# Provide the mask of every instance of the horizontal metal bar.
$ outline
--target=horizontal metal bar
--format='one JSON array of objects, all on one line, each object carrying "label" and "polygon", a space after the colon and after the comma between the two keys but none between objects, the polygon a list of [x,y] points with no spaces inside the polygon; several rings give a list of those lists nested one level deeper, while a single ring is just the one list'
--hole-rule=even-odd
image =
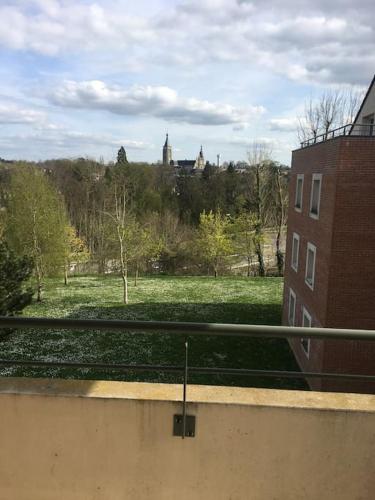
[{"label": "horizontal metal bar", "polygon": [[[263,370],[253,369],[241,369],[210,367],[189,367],[189,373],[219,375],[249,376],[254,377],[294,378],[302,379],[303,378],[323,378],[375,381],[375,375],[364,375],[358,374],[336,373],[306,372],[294,371]],[[98,370],[106,369],[122,371],[153,371],[175,373],[181,373],[185,371],[185,366],[168,365],[144,365],[122,364],[96,363],[72,362],[60,362],[36,360],[8,360],[0,359],[0,366],[36,367],[53,368],[100,369]]]},{"label": "horizontal metal bar", "polygon": [[308,372],[292,371],[262,370],[241,369],[221,368],[189,367],[189,372],[193,373],[208,374],[237,375],[264,377],[287,378],[320,378],[343,379],[366,380],[375,382],[375,375],[363,375],[357,374],[335,373]]},{"label": "horizontal metal bar", "polygon": [[73,362],[65,361],[61,362],[36,360],[10,360],[0,359],[0,366],[36,367],[51,368],[57,368],[96,369],[102,370],[106,369],[124,371],[149,371],[172,372],[182,372],[185,367],[164,365],[124,364],[77,362]]},{"label": "horizontal metal bar", "polygon": [[317,137],[312,137],[300,143],[301,148],[307,147],[314,144],[324,142],[329,139],[341,136],[345,136],[350,134],[354,131],[357,132],[351,136],[354,137],[374,137],[374,132],[373,134],[374,129],[371,124],[348,124],[315,136]]},{"label": "horizontal metal bar", "polygon": [[70,330],[105,330],[126,332],[126,331],[146,333],[170,333],[184,335],[205,336],[209,335],[222,336],[279,338],[307,338],[325,340],[358,340],[375,341],[375,331],[371,330],[339,329],[278,326],[257,325],[210,323],[178,322],[149,321],[113,320],[94,319],[38,318],[16,317],[0,317],[0,328],[33,328],[54,329],[58,328]]}]

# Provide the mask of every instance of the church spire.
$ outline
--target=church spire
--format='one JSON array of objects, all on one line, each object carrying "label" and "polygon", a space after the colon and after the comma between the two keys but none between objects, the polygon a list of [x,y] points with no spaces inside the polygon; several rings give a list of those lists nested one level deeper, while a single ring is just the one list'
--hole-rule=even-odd
[{"label": "church spire", "polygon": [[167,132],[165,143],[163,147],[163,164],[166,165],[170,165],[172,161],[172,148],[169,142],[169,137]]}]

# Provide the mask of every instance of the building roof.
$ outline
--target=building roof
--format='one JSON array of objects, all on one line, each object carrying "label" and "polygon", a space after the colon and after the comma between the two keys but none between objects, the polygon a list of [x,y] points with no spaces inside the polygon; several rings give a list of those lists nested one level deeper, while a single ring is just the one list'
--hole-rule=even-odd
[{"label": "building roof", "polygon": [[[371,106],[370,103],[371,101],[375,102],[375,74],[371,82],[364,98],[358,111],[353,123],[353,126],[358,123],[361,118],[365,115],[375,112],[375,110],[374,106]],[[367,110],[368,109],[366,109],[370,104],[371,108]]]},{"label": "building roof", "polygon": [[177,163],[179,167],[189,167],[194,168],[195,166],[196,160],[188,160],[184,159],[186,160],[178,160]]}]

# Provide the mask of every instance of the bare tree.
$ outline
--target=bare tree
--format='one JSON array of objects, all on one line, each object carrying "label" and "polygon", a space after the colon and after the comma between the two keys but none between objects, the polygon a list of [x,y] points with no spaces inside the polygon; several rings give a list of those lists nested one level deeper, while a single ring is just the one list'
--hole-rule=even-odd
[{"label": "bare tree", "polygon": [[287,183],[287,178],[285,170],[280,164],[273,162],[268,162],[265,167],[263,188],[262,191],[262,198],[264,206],[264,220],[268,227],[272,227],[276,232],[276,238],[275,242],[276,250],[275,254],[279,277],[283,275],[284,257],[281,247],[282,230],[286,223],[287,213],[288,194]]},{"label": "bare tree", "polygon": [[124,304],[128,304],[128,270],[130,258],[130,241],[133,240],[133,228],[134,230],[133,218],[129,212],[128,203],[128,194],[125,183],[118,184],[115,180],[113,188],[114,205],[112,211],[106,213],[113,225],[118,245],[120,268],[121,276],[123,283],[123,300]]},{"label": "bare tree", "polygon": [[316,139],[316,138],[320,131],[321,124],[321,118],[319,112],[319,107],[313,101],[311,97],[310,99],[305,105],[304,112],[302,116],[298,117],[298,129],[297,131],[299,140],[302,142],[310,138]]},{"label": "bare tree", "polygon": [[363,96],[362,92],[350,88],[348,89],[341,89],[325,92],[316,100],[310,99],[306,104],[302,116],[298,117],[298,130],[297,128],[298,137],[301,142],[310,139],[316,139],[318,135],[326,135],[331,130],[348,124],[353,122]]},{"label": "bare tree", "polygon": [[254,204],[253,211],[255,214],[256,218],[254,226],[255,232],[254,240],[255,254],[257,255],[259,272],[259,276],[265,276],[265,267],[263,251],[263,242],[264,238],[263,234],[264,230],[264,204],[262,199],[264,168],[270,160],[271,154],[270,148],[264,143],[254,142],[251,148],[248,152],[248,161],[250,168],[254,176]]}]

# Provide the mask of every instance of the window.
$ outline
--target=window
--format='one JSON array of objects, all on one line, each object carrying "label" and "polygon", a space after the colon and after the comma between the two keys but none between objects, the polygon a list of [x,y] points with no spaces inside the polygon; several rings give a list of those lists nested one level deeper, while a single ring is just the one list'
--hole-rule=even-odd
[{"label": "window", "polygon": [[320,202],[322,175],[320,174],[313,174],[312,179],[311,193],[310,206],[310,216],[317,219],[319,218]]},{"label": "window", "polygon": [[312,291],[314,289],[315,273],[316,250],[316,248],[314,244],[308,243],[307,248],[306,263],[305,278],[305,282],[309,287]]},{"label": "window", "polygon": [[362,127],[363,131],[363,133],[371,136],[374,135],[374,114],[370,114],[372,115],[365,116],[362,121],[363,125],[367,125],[367,127]]},{"label": "window", "polygon": [[295,210],[301,212],[302,210],[303,187],[304,176],[303,174],[298,174],[300,175],[297,175],[296,187],[295,202]]},{"label": "window", "polygon": [[[302,309],[302,327],[311,327],[311,316],[305,308],[304,306]],[[301,338],[301,345],[307,357],[309,358],[310,354],[310,339],[306,338]]]},{"label": "window", "polygon": [[298,269],[298,265],[299,251],[299,244],[300,238],[298,234],[297,233],[293,233],[292,251],[291,266],[297,273]]},{"label": "window", "polygon": [[295,325],[295,319],[296,299],[296,295],[292,289],[290,287],[289,292],[289,300],[288,319],[290,327]]}]

